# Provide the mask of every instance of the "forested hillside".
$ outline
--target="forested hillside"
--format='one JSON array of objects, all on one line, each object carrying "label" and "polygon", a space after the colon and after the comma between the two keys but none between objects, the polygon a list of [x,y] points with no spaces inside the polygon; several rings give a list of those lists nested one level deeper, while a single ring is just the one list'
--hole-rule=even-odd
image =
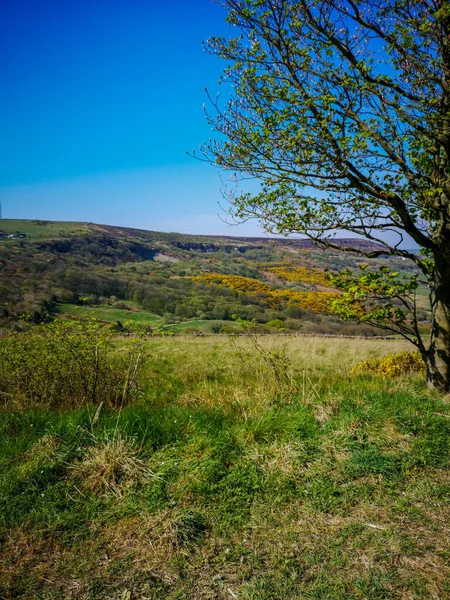
[{"label": "forested hillside", "polygon": [[[93,224],[42,221],[2,220],[0,243],[0,307],[1,327],[17,329],[27,324],[51,320],[57,315],[72,319],[91,314],[121,330],[145,329],[151,331],[193,332],[198,331],[217,333],[234,331],[237,327],[236,320],[255,320],[261,332],[294,331],[325,333],[374,335],[378,332],[366,326],[343,322],[333,315],[331,306],[337,291],[329,287],[324,270],[337,271],[346,268],[356,270],[364,261],[353,254],[319,249],[306,240],[201,236],[156,232]],[[409,262],[381,257],[370,262],[375,269],[383,265],[406,272],[415,269]],[[424,328],[427,322],[427,303],[425,289],[419,317]],[[341,244],[350,247],[364,242],[345,239]]]}]

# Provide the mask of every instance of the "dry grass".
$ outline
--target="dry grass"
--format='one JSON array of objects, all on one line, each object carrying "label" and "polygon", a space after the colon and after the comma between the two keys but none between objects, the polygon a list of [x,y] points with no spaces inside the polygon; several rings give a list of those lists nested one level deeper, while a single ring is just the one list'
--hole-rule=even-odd
[{"label": "dry grass", "polygon": [[112,439],[97,443],[87,451],[82,460],[70,466],[71,477],[84,490],[99,495],[108,495],[123,496],[124,492],[131,486],[148,482],[154,475],[142,460],[138,456],[135,442],[129,439],[125,439],[118,433]]},{"label": "dry grass", "polygon": [[[360,504],[341,515],[314,514],[303,505],[295,504],[290,507],[288,515],[283,515],[274,507],[261,507],[261,511],[255,516],[251,533],[245,541],[252,553],[264,556],[267,570],[275,570],[284,556],[291,556],[310,582],[336,578],[348,592],[348,598],[395,598],[401,600],[411,600],[419,598],[438,600],[448,597],[445,590],[450,577],[448,550],[450,546],[450,529],[447,525],[450,511],[429,510],[426,521],[408,518],[405,513],[394,511],[379,498],[376,503]],[[370,594],[368,589],[358,591],[358,581],[370,581],[375,573],[383,584],[384,592]],[[418,582],[422,591],[418,593],[409,585]],[[413,502],[408,489],[403,493],[408,501]],[[276,539],[272,538],[270,533],[275,525],[277,533]],[[392,570],[397,574],[392,580]]]},{"label": "dry grass", "polygon": [[[260,338],[261,345],[270,350],[284,348],[294,368],[300,371],[305,369],[309,374],[322,373],[345,373],[361,361],[410,350],[411,346],[406,340],[398,339],[358,338],[349,339],[345,338],[332,338],[289,336],[284,338],[278,335],[265,335]],[[156,338],[149,339],[147,343],[150,349],[154,349],[157,356],[161,351],[180,368],[180,374],[194,370],[199,374],[209,363],[211,358],[220,355],[222,364],[235,363],[236,356],[235,347],[225,336],[200,338],[193,336],[160,339]],[[244,336],[235,338],[236,345],[244,351],[252,351],[251,344]]]},{"label": "dry grass", "polygon": [[[185,384],[185,391],[176,399],[180,406],[230,410],[249,418],[272,404],[276,398],[279,402],[288,403],[294,398],[300,398],[303,403],[317,404],[319,398],[322,405],[315,410],[318,421],[325,422],[334,413],[334,406],[342,399],[329,398],[323,404],[323,398],[330,395],[328,391],[336,381],[348,376],[352,367],[363,360],[387,355],[408,348],[404,340],[313,338],[289,336],[288,338],[266,335],[257,339],[262,352],[256,352],[252,341],[245,337],[228,339],[224,337],[189,337],[161,339],[150,339],[147,343],[152,354],[156,356],[163,350],[167,360],[173,367],[178,379]],[[398,387],[404,384],[400,378],[394,385]]]},{"label": "dry grass", "polygon": [[338,411],[341,404],[342,404],[343,398],[335,394],[328,395],[324,398],[321,398],[322,402],[316,403],[313,409],[315,417],[320,424],[323,425],[333,417]]},{"label": "dry grass", "polygon": [[[3,576],[33,571],[43,584],[50,585],[59,598],[83,600],[98,597],[113,600],[124,598],[194,598],[200,600],[256,599],[266,597],[287,600],[301,598],[349,598],[362,600],[384,598],[442,600],[447,597],[445,588],[450,572],[446,556],[450,545],[449,512],[439,513],[430,506],[425,523],[390,510],[380,499],[377,503],[361,504],[341,515],[320,514],[297,502],[288,507],[262,505],[255,508],[251,524],[244,532],[225,537],[209,536],[194,552],[185,550],[177,541],[176,513],[169,510],[153,515],[125,518],[116,523],[94,529],[90,540],[83,548],[83,561],[76,549],[50,546],[37,536],[18,530],[5,542],[10,561],[7,569],[2,565]],[[92,578],[109,581],[119,565],[128,565],[114,576],[114,591],[97,596],[92,595],[82,564]],[[321,589],[321,584],[335,579],[340,585],[329,595],[297,595],[295,586],[304,585],[303,589]],[[408,501],[414,502],[410,489],[404,492]],[[282,578],[291,583],[276,588]],[[152,592],[157,584],[162,591],[154,596]],[[271,596],[268,580],[277,592]],[[383,586],[378,588],[376,581],[382,582]]]},{"label": "dry grass", "polygon": [[298,476],[304,472],[303,464],[304,445],[298,442],[290,442],[284,443],[279,441],[275,441],[270,445],[263,449],[255,447],[249,452],[249,458],[255,462],[259,467],[268,472],[281,473],[285,475],[293,475]]}]

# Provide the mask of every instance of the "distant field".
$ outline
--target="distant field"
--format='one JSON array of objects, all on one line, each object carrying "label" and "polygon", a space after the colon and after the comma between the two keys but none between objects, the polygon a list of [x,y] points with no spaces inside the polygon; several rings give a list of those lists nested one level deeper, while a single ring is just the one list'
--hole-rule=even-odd
[{"label": "distant field", "polygon": [[80,222],[66,222],[35,220],[2,219],[0,223],[0,229],[6,233],[10,234],[18,232],[27,234],[31,240],[47,239],[58,238],[62,235],[77,234],[88,232],[88,224]]},{"label": "distant field", "polygon": [[230,321],[222,320],[191,320],[176,324],[167,325],[163,328],[172,331],[175,333],[182,333],[186,332],[188,333],[194,330],[203,333],[211,333],[213,325],[225,326],[236,330],[240,329],[236,324]]},{"label": "distant field", "polygon": [[[147,311],[139,310],[116,309],[111,307],[104,307],[82,306],[69,303],[58,303],[54,311],[54,315],[65,317],[85,317],[92,316],[101,321],[113,323],[130,321],[136,324],[156,326],[161,324],[163,320],[160,316]],[[190,332],[211,333],[213,325],[233,327],[238,330],[237,325],[229,321],[223,320],[193,320],[175,324],[163,325],[164,329],[178,333]],[[134,307],[135,303],[126,302],[126,304]]]},{"label": "distant field", "polygon": [[72,315],[76,317],[89,316],[93,316],[102,321],[114,323],[118,321],[122,323],[126,321],[130,321],[134,323],[146,325],[156,325],[161,319],[161,317],[147,311],[132,311],[124,309],[119,309],[87,306],[83,306],[67,303],[58,303],[54,312],[58,316],[68,316]]}]

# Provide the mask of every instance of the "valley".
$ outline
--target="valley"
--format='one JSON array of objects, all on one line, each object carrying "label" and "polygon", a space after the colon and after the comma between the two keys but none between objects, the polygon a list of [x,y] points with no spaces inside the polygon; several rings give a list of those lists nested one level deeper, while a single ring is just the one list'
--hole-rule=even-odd
[{"label": "valley", "polygon": [[[332,305],[337,293],[327,281],[326,271],[335,272],[345,269],[357,271],[360,265],[367,263],[376,269],[384,265],[411,275],[416,267],[411,263],[386,257],[364,260],[354,254],[316,247],[308,240],[262,237],[193,236],[182,234],[156,232],[88,223],[62,223],[36,220],[26,221],[4,219],[1,226],[5,236],[20,234],[26,237],[0,237],[0,325],[6,329],[23,327],[23,323],[38,323],[58,317],[68,319],[91,315],[121,331],[155,333],[227,333],[240,331],[238,320],[253,321],[261,333],[288,333],[350,335],[378,335],[372,326],[343,321],[333,314]],[[427,328],[428,317],[427,296],[423,294],[418,303],[422,327]],[[340,245],[349,248],[368,243],[360,240],[341,239]]]}]

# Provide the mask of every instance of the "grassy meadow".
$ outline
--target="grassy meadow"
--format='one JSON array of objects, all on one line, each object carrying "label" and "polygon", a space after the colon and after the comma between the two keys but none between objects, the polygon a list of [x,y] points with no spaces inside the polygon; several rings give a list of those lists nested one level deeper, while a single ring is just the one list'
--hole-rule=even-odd
[{"label": "grassy meadow", "polygon": [[149,325],[153,326],[161,322],[161,317],[150,312],[137,309],[131,306],[132,310],[128,309],[117,309],[110,307],[91,307],[68,303],[58,303],[55,307],[53,312],[55,316],[68,318],[93,317],[101,321],[111,323],[122,322],[120,323],[128,322],[135,324]]},{"label": "grassy meadow", "polygon": [[126,309],[117,309],[108,306],[104,307],[100,306],[91,307],[68,303],[58,303],[53,310],[53,316],[67,319],[94,318],[101,322],[114,324],[119,322],[127,327],[135,325],[139,325],[151,327],[159,327],[162,331],[173,332],[174,334],[199,333],[206,334],[213,333],[214,327],[219,328],[225,326],[232,330],[240,331],[239,325],[233,323],[225,320],[202,320],[198,319],[172,324],[164,324],[163,318],[148,311],[141,310],[130,303],[130,308]]},{"label": "grassy meadow", "polygon": [[[0,598],[78,599],[261,600],[322,600],[441,599],[450,597],[449,558],[450,479],[449,475],[450,409],[448,399],[427,390],[422,375],[385,379],[370,374],[355,376],[350,369],[361,361],[410,349],[401,340],[255,337],[188,337],[146,338],[139,351],[145,357],[139,392],[120,407],[86,401],[72,408],[60,395],[60,405],[52,408],[23,396],[17,403],[12,392],[3,392],[0,419]],[[121,357],[133,341],[115,338],[114,353]]]},{"label": "grassy meadow", "polygon": [[62,236],[73,235],[84,235],[88,233],[89,229],[87,223],[75,222],[32,220],[8,219],[2,219],[1,228],[6,234],[23,233],[34,240],[47,239],[57,239]]}]

